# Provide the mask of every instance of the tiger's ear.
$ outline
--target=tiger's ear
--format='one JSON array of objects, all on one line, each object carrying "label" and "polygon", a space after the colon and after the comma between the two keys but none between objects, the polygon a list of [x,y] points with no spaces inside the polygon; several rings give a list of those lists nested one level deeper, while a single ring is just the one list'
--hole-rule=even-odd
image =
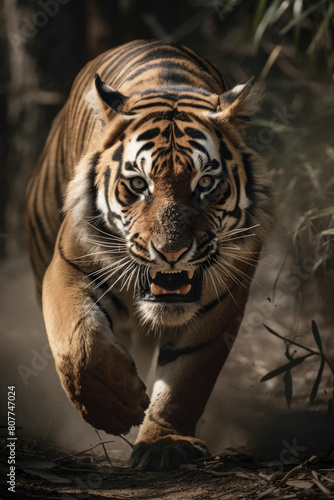
[{"label": "tiger's ear", "polygon": [[240,123],[246,124],[250,119],[251,116],[257,112],[260,106],[261,96],[259,90],[253,88],[254,80],[253,76],[247,83],[238,85],[219,96],[219,105],[214,117],[223,122],[236,120]]},{"label": "tiger's ear", "polygon": [[102,101],[104,105],[114,110],[115,111],[119,111],[122,106],[127,98],[122,94],[118,92],[108,85],[102,81],[96,72],[95,79],[95,86],[97,93],[99,97]]},{"label": "tiger's ear", "polygon": [[96,114],[101,114],[101,111],[108,115],[112,112],[121,112],[126,101],[127,97],[115,90],[111,87],[101,80],[100,76],[96,72],[95,79],[93,88],[87,93],[86,98],[88,104],[92,107]]}]

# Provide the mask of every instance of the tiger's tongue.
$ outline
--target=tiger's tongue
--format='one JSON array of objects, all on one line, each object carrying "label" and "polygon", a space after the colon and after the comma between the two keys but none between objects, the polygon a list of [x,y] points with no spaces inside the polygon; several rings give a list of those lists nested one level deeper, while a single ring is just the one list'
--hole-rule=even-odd
[{"label": "tiger's tongue", "polygon": [[177,294],[184,295],[188,294],[191,288],[191,285],[189,284],[182,285],[175,290],[169,290],[161,286],[157,285],[153,282],[151,285],[151,291],[153,295],[158,296],[156,295],[173,294]]}]

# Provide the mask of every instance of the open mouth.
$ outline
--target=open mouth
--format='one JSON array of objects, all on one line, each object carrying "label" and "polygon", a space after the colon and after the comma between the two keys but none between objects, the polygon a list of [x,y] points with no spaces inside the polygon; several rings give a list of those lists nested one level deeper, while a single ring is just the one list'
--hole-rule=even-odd
[{"label": "open mouth", "polygon": [[198,301],[200,297],[202,285],[202,272],[197,270],[195,271],[173,271],[160,272],[152,271],[149,273],[149,277],[145,276],[142,276],[140,287],[142,300],[158,302],[191,302]]}]

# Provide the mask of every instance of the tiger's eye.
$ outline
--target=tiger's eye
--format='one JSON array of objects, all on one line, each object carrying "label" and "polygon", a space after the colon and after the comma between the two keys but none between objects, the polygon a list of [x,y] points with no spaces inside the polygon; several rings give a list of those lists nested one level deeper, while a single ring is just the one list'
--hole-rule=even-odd
[{"label": "tiger's eye", "polygon": [[130,184],[132,188],[133,189],[138,192],[142,192],[146,190],[148,186],[147,185],[146,181],[141,177],[137,176],[139,177],[134,177],[130,179]]},{"label": "tiger's eye", "polygon": [[207,175],[200,178],[198,182],[198,186],[203,189],[207,189],[210,187],[211,187],[213,181],[212,177]]}]

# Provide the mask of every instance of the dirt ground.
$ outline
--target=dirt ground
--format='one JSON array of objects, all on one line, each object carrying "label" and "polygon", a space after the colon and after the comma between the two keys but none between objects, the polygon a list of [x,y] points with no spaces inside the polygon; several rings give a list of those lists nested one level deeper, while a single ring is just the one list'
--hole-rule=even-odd
[{"label": "dirt ground", "polygon": [[[72,456],[67,452],[45,445],[23,440],[20,445],[16,476],[15,499],[70,499],[108,498],[116,500],[126,498],[132,498],[137,500],[156,499],[176,500],[191,499],[203,500],[208,499],[234,499],[238,500],[274,498],[279,499],[296,499],[311,498],[324,499],[334,498],[334,470],[331,466],[334,458],[334,451],[326,456],[319,457],[301,458],[288,465],[278,467],[272,462],[260,462],[249,455],[226,450],[223,454],[192,464],[186,465],[179,470],[162,473],[142,472],[130,469],[122,461],[107,462],[107,455],[99,455],[90,450],[82,454]],[[13,498],[13,493],[6,491],[5,480],[1,481],[2,499]],[[2,455],[0,464],[2,472],[5,459]],[[34,458],[37,454],[39,459]]]}]

